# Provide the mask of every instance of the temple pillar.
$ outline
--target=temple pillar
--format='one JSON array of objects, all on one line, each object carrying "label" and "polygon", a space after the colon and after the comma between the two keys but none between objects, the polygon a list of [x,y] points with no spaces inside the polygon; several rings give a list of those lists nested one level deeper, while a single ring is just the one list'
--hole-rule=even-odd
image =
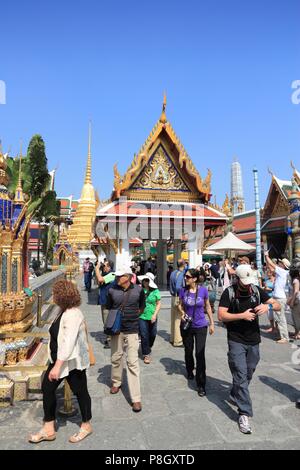
[{"label": "temple pillar", "polygon": [[173,267],[174,265],[174,270],[177,269],[177,263],[178,261],[181,257],[181,240],[176,239],[175,241],[174,239],[174,256],[173,261],[174,259]]},{"label": "temple pillar", "polygon": [[129,240],[127,239],[120,239],[122,240],[118,240],[118,252],[115,256],[115,269],[116,271],[120,269],[124,266],[131,266],[131,258],[129,246]]},{"label": "temple pillar", "polygon": [[167,284],[167,263],[166,259],[167,253],[167,244],[165,240],[159,239],[157,242],[157,277],[156,282],[157,280],[158,285],[162,286]]},{"label": "temple pillar", "polygon": [[201,251],[199,247],[199,241],[196,235],[194,239],[189,241],[188,243],[189,263],[189,267],[191,268],[195,268],[200,265],[202,265],[202,255]]}]

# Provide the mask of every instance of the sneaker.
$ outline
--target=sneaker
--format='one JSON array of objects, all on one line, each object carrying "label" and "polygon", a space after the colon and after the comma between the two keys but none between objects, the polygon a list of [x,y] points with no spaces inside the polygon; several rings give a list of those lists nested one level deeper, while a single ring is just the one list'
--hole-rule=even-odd
[{"label": "sneaker", "polygon": [[240,432],[244,433],[245,434],[251,434],[252,432],[249,422],[249,420],[248,416],[244,415],[240,415],[238,420],[238,424]]},{"label": "sneaker", "polygon": [[280,338],[282,339],[276,341],[277,344],[285,344],[289,343],[289,340],[284,338]]}]

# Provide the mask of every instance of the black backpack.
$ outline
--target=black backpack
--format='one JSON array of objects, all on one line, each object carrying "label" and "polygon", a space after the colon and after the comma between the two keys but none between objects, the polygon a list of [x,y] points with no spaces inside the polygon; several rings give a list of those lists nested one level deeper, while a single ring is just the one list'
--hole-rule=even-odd
[{"label": "black backpack", "polygon": [[[229,308],[230,308],[234,313],[239,310],[239,299],[236,298],[236,294],[234,286],[230,286],[228,287],[230,306]],[[252,293],[251,296],[251,300],[253,299],[256,304],[257,302],[257,305],[260,305],[261,301],[260,292],[257,286],[253,284],[251,284]],[[230,307],[232,306],[234,307],[231,309]]]}]

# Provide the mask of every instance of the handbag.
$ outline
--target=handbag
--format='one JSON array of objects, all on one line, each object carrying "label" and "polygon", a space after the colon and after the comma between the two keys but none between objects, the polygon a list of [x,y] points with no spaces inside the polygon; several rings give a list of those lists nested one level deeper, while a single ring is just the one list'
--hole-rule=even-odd
[{"label": "handbag", "polygon": [[92,346],[89,341],[88,338],[88,334],[86,322],[85,323],[85,329],[87,342],[88,346],[89,358],[90,366],[94,366],[96,363],[96,361]]},{"label": "handbag", "polygon": [[104,328],[104,333],[108,336],[114,336],[120,334],[122,321],[122,318],[124,314],[124,307],[128,300],[130,292],[130,287],[129,289],[124,296],[124,299],[122,304],[120,308],[116,309],[110,309],[107,318]]},{"label": "handbag", "polygon": [[192,325],[194,319],[196,307],[197,305],[198,291],[198,287],[200,286],[197,286],[195,297],[195,301],[193,310],[193,314],[191,318],[189,315],[185,314],[185,318],[183,324],[183,331],[185,331],[189,330]]}]

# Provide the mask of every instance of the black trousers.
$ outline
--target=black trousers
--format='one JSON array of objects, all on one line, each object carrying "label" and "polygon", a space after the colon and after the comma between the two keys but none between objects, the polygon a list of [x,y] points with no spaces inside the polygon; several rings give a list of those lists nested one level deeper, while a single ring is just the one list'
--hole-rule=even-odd
[{"label": "black trousers", "polygon": [[187,373],[188,375],[192,374],[195,367],[194,356],[193,354],[194,350],[194,343],[195,341],[196,352],[195,350],[196,364],[196,380],[197,386],[205,388],[206,382],[206,372],[205,349],[207,333],[207,327],[199,328],[190,328],[184,331],[181,326],[181,333],[185,350],[185,361]]},{"label": "black trousers", "polygon": [[[73,393],[77,397],[82,417],[82,422],[86,422],[90,421],[92,417],[91,410],[91,399],[87,387],[86,370],[80,370],[74,369],[69,374],[69,376],[65,377]],[[48,377],[50,371],[53,367],[55,363],[49,364],[49,367],[45,374],[42,385],[44,416],[44,422],[55,421],[56,403],[56,391],[63,379],[56,380],[51,382]]]}]

